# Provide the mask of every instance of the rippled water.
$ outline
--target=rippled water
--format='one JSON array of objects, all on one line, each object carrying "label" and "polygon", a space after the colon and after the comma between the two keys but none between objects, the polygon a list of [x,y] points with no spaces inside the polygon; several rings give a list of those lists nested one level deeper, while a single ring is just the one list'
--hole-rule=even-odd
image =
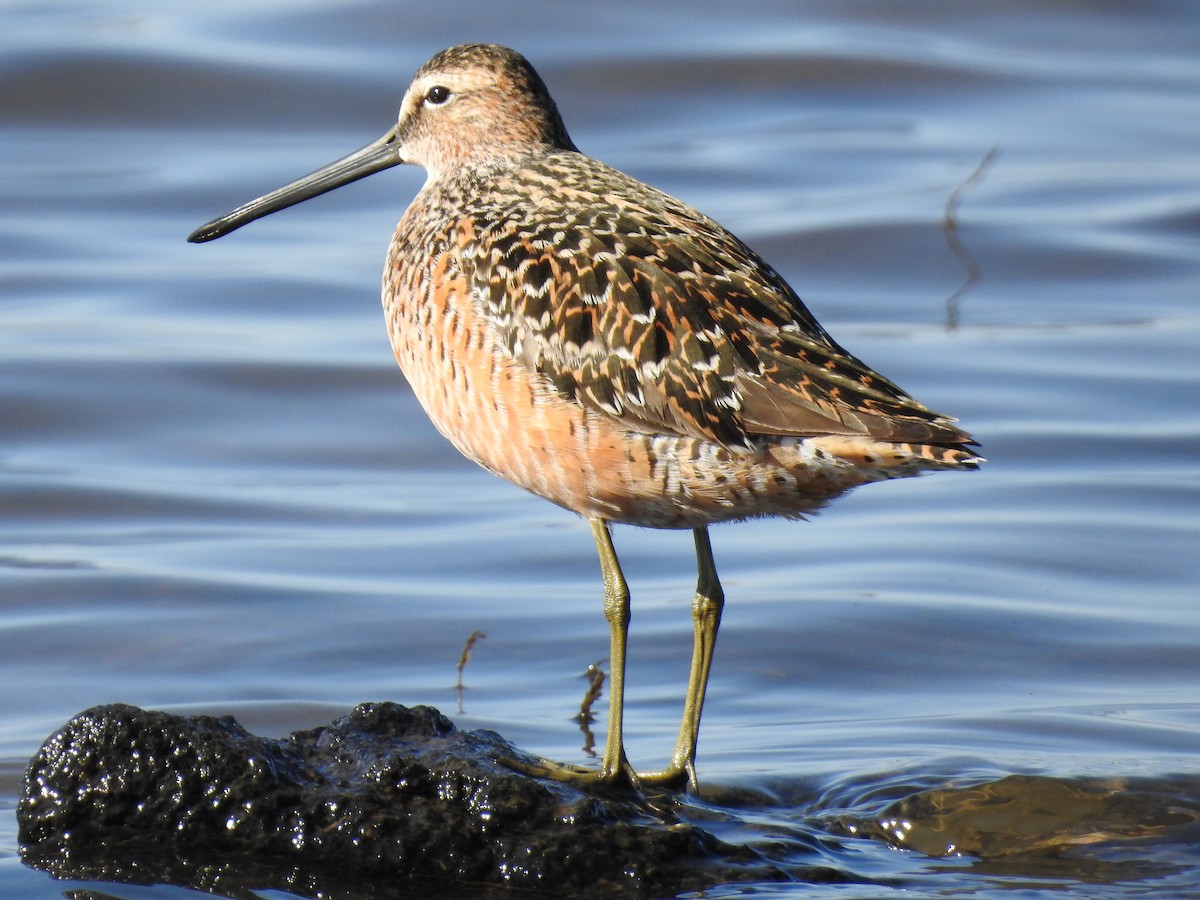
[{"label": "rippled water", "polygon": [[[365,143],[388,127],[409,74],[438,48],[465,40],[494,40],[520,48],[544,74],[580,147],[700,207],[733,228],[783,272],[842,344],[977,435],[990,462],[981,473],[868,486],[810,523],[762,521],[715,529],[713,541],[729,600],[702,732],[699,769],[707,784],[768,790],[779,802],[746,814],[739,840],[764,839],[785,820],[827,840],[825,859],[864,886],[761,886],[764,894],[1047,896],[1081,883],[1094,898],[1200,891],[1195,829],[1105,833],[1078,849],[935,859],[863,833],[892,799],[1019,774],[1140,786],[1194,808],[1200,670],[1200,13],[1193,3],[888,3],[638,4],[329,2],[85,3],[30,0],[0,5],[0,894],[48,899],[72,888],[18,863],[14,807],[24,765],[44,737],[75,712],[101,702],[234,714],[252,730],[274,735],[324,722],[362,700],[386,698],[455,710],[455,664],[467,634],[486,631],[467,668],[461,727],[491,727],[535,753],[586,763],[585,739],[571,719],[587,686],[582,673],[608,651],[587,524],[470,466],[436,435],[395,369],[378,308],[378,276],[389,231],[423,176],[393,170],[199,248],[182,240],[200,222]],[[672,742],[690,652],[691,536],[618,529],[617,544],[635,592],[627,714],[628,752],[643,767],[661,764]],[[193,896],[182,889],[104,887],[113,897]]]}]

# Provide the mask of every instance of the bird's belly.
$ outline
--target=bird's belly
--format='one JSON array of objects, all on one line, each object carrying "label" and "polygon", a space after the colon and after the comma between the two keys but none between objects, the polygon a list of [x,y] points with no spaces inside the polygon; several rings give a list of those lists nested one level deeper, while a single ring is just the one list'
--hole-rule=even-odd
[{"label": "bird's belly", "polygon": [[870,470],[822,450],[817,442],[791,438],[767,440],[755,451],[734,450],[700,438],[633,431],[602,412],[581,406],[495,344],[489,329],[464,306],[441,302],[437,310],[422,311],[423,304],[400,304],[388,302],[389,331],[396,357],[421,405],[441,433],[465,456],[517,485],[584,516],[649,527],[688,528],[726,520],[765,515],[799,516],[816,510],[833,497],[858,484],[903,473]]}]

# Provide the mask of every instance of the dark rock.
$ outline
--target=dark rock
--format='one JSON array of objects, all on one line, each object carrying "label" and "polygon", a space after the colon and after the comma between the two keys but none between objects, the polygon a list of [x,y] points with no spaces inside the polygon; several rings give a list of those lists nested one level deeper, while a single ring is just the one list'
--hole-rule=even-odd
[{"label": "dark rock", "polygon": [[503,886],[538,893],[578,897],[671,893],[731,882],[783,880],[793,878],[749,848],[729,846],[679,816],[680,804],[631,791],[590,791],[513,771],[503,760],[533,761],[492,731],[460,732],[435,708],[366,703],[330,725],[275,741],[249,734],[233,718],[183,717],[118,704],[94,708],[76,716],[45,742],[28,769],[18,810],[22,856],[27,863],[60,877],[173,883],[231,895],[242,889],[275,887],[313,896],[399,896],[397,884],[420,885],[420,896],[454,895],[469,886]]}]

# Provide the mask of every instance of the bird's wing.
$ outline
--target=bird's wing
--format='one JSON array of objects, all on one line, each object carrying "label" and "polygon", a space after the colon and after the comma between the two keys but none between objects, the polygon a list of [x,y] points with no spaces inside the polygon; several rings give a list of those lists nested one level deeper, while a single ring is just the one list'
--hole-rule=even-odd
[{"label": "bird's wing", "polygon": [[479,302],[512,357],[542,374],[562,393],[637,429],[702,437],[729,446],[750,446],[756,435],[867,435],[888,440],[955,444],[970,437],[845,351],[826,333],[781,276],[725,228],[676,200],[603,166],[602,189],[589,189],[590,178],[567,179],[564,193],[540,196],[536,210],[513,207],[473,221],[477,250],[465,261]]}]

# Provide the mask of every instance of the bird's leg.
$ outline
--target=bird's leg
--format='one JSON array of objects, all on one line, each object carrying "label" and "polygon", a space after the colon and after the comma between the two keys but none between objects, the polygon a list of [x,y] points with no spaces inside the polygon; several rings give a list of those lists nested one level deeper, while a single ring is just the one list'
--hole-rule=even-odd
[{"label": "bird's leg", "polygon": [[624,682],[627,634],[630,617],[630,594],[612,543],[607,521],[597,518],[590,521],[597,548],[604,585],[604,613],[610,629],[609,719],[604,754],[599,772],[572,765],[543,760],[507,758],[502,761],[511,768],[527,775],[583,785],[606,785],[623,784],[638,788],[639,778],[630,765],[624,752],[622,735]]},{"label": "bird's leg", "polygon": [[687,774],[689,786],[694,790],[698,787],[695,769],[695,760],[701,716],[719,628],[724,606],[724,593],[717,574],[708,532],[706,528],[696,528],[694,534],[697,557],[698,579],[692,609],[694,632],[694,643],[688,689],[679,735],[670,766],[672,770],[683,769]]},{"label": "bird's leg", "polygon": [[686,785],[694,791],[699,789],[694,766],[701,715],[724,603],[724,595],[716,570],[707,528],[694,528],[698,575],[697,586],[692,607],[694,642],[686,699],[676,745],[669,765],[663,771],[636,773],[628,762],[623,745],[623,707],[627,633],[630,619],[630,594],[611,540],[608,521],[597,518],[590,521],[597,548],[605,588],[604,611],[610,630],[610,695],[608,728],[600,773],[546,760],[533,763],[516,760],[505,761],[513,768],[530,775],[584,784],[604,783],[677,788]]},{"label": "bird's leg", "polygon": [[604,613],[610,629],[610,667],[609,714],[605,748],[600,776],[603,781],[611,782],[624,778],[636,784],[637,779],[626,757],[623,746],[623,700],[627,634],[631,614],[629,590],[613,546],[607,521],[595,517],[590,522],[597,548],[604,585]]},{"label": "bird's leg", "polygon": [[724,593],[717,574],[707,528],[695,528],[694,535],[697,557],[698,579],[692,607],[694,641],[687,693],[676,746],[669,765],[665,771],[639,774],[643,783],[676,786],[686,782],[693,791],[699,789],[694,765],[701,715],[718,631],[724,604]]}]

